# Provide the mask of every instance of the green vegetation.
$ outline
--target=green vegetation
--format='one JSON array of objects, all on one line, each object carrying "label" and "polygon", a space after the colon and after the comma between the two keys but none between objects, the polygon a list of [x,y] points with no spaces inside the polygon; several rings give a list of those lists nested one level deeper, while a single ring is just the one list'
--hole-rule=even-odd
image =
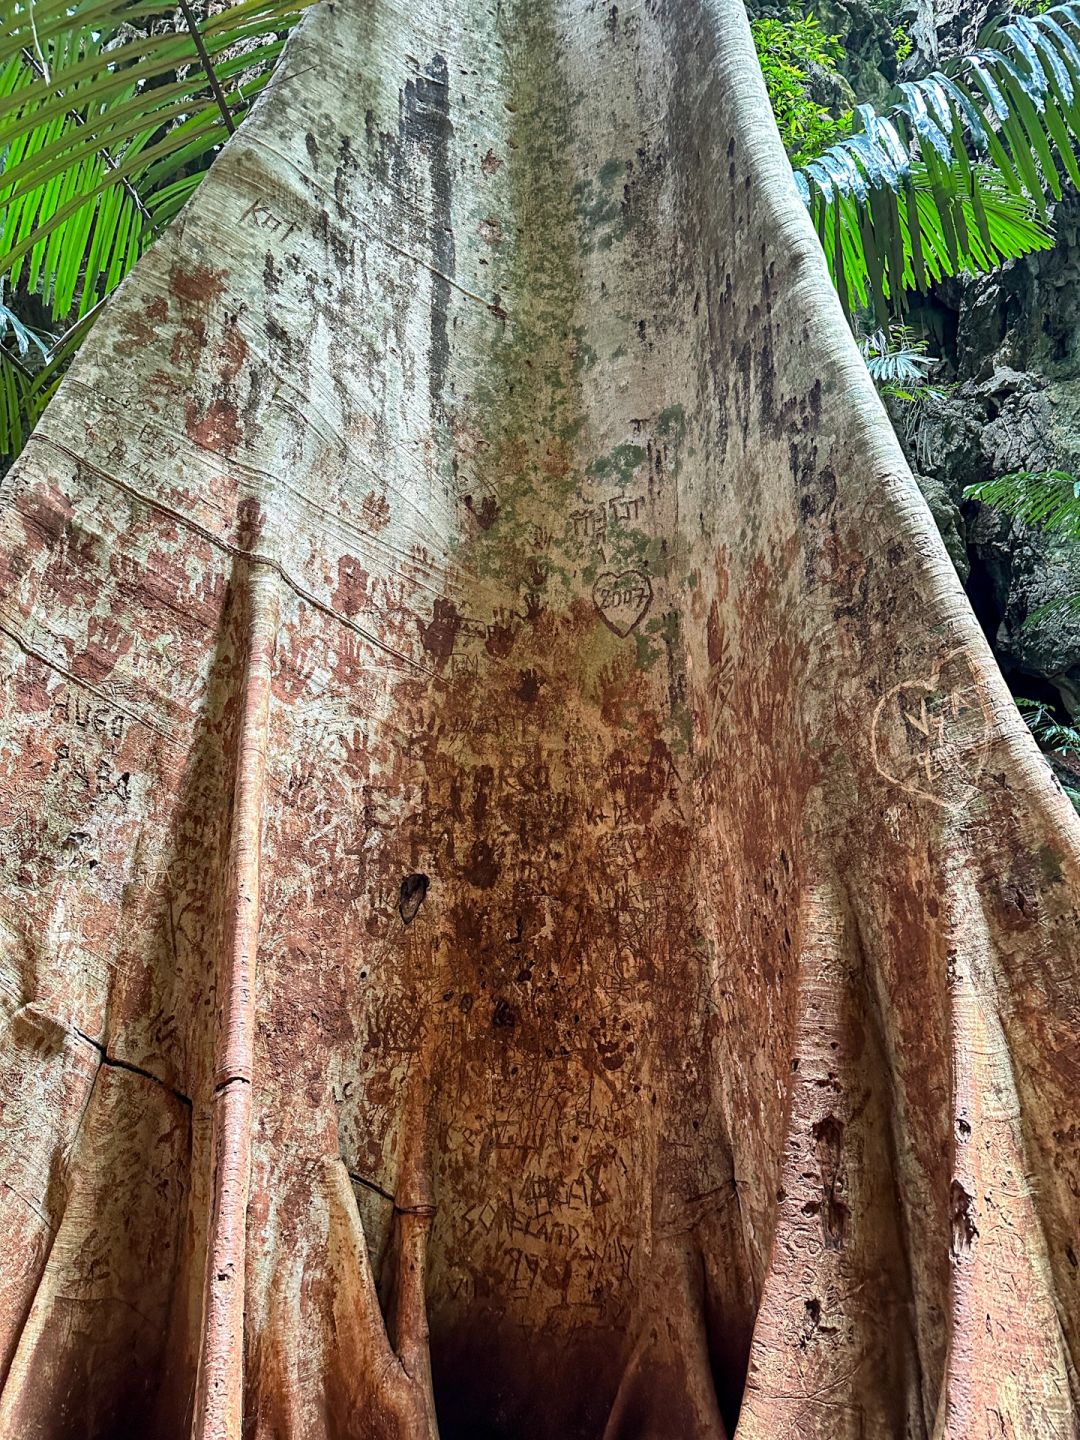
[{"label": "green vegetation", "polygon": [[[990,481],[965,487],[964,498],[979,500],[1013,518],[1070,542],[1080,541],[1080,479],[1070,472],[1048,470],[1013,472]],[[1061,597],[1040,607],[1031,618],[1037,620],[1053,612],[1080,613],[1080,592]]]},{"label": "green vegetation", "polygon": [[[187,0],[181,0],[179,13],[155,0],[15,0],[0,26],[0,455],[16,454],[104,300],[189,198],[217,151],[264,87],[301,12],[312,0],[246,0],[197,20]],[[36,329],[25,322],[27,312],[42,317]]]},{"label": "green vegetation", "polygon": [[1057,470],[1019,471],[1004,475],[991,481],[969,486],[964,491],[965,498],[978,500],[1026,523],[1071,540],[1080,540],[1080,480],[1073,473]]},{"label": "green vegetation", "polygon": [[[1032,734],[1043,751],[1063,757],[1080,757],[1080,727],[1062,724],[1055,719],[1051,710],[1044,702],[1018,697],[1016,702]],[[1076,809],[1080,812],[1080,789],[1062,784],[1064,792]]]},{"label": "green vegetation", "polygon": [[919,80],[900,83],[896,101],[881,115],[867,104],[854,107],[851,131],[802,164],[795,178],[813,217],[844,307],[848,313],[871,306],[880,323],[903,306],[903,293],[962,270],[983,271],[1053,243],[1045,196],[1062,197],[1062,178],[1080,186],[1080,170],[1075,155],[1080,133],[1080,6],[1069,3],[989,28],[979,49]]},{"label": "green vegetation", "polygon": [[1080,757],[1080,728],[1070,725],[1063,725],[1055,720],[1049,707],[1043,702],[1020,697],[1016,701],[1034,735],[1042,744],[1044,748],[1065,755],[1074,755]]},{"label": "green vegetation", "polygon": [[[1013,472],[990,481],[966,487],[965,498],[979,500],[1014,518],[1072,542],[1080,540],[1080,480],[1069,471],[1048,470]],[[1036,740],[1044,751],[1068,757],[1080,757],[1080,726],[1058,723],[1049,707],[1043,702],[1018,697],[1017,702]],[[1030,618],[1037,620],[1053,613],[1080,612],[1080,593],[1064,596],[1038,608]],[[1080,791],[1066,786],[1064,791],[1080,812]]]},{"label": "green vegetation", "polygon": [[799,165],[811,159],[846,133],[850,127],[850,114],[832,116],[811,94],[810,81],[814,67],[826,75],[837,75],[842,52],[838,36],[825,34],[817,18],[792,8],[785,19],[762,18],[751,21],[751,29],[770,100],[781,136],[793,164]]},{"label": "green vegetation", "polygon": [[928,383],[927,374],[938,358],[927,354],[928,341],[905,325],[895,323],[886,330],[879,329],[859,339],[860,349],[872,378],[883,396],[914,404],[924,404],[933,401],[944,393],[944,386]]}]

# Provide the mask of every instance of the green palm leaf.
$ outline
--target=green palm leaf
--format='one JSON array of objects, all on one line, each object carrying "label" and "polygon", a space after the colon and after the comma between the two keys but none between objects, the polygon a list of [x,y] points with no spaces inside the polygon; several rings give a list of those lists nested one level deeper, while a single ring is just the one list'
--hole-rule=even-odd
[{"label": "green palm leaf", "polygon": [[[1080,480],[1073,473],[1057,470],[1015,472],[965,488],[963,497],[981,501],[1024,523],[1040,528],[1050,534],[1072,541],[1080,541]],[[1036,622],[1050,615],[1058,617],[1080,614],[1080,593],[1070,593],[1047,602],[1032,612],[1029,619]]]},{"label": "green palm leaf", "polygon": [[1057,470],[1013,472],[990,481],[968,486],[964,491],[965,498],[978,500],[1016,519],[1067,539],[1080,540],[1080,480],[1073,473]]},{"label": "green palm leaf", "polygon": [[[39,336],[31,337],[41,353],[41,365],[36,371],[31,369],[22,357],[0,344],[0,454],[12,456],[19,452],[57,387],[68,365],[91,327],[101,303],[95,310],[81,317],[72,328],[46,349]],[[19,322],[1,304],[0,308],[9,321]]]},{"label": "green palm leaf", "polygon": [[1080,188],[1080,4],[1067,3],[1034,17],[1020,17],[991,31],[993,43],[961,57],[947,69],[898,86],[899,99],[884,115],[863,104],[853,114],[854,133],[796,171],[796,184],[813,217],[846,312],[871,303],[883,320],[889,309],[901,310],[904,292],[960,270],[979,272],[1052,244],[1044,192],[1061,199],[1063,174]]},{"label": "green palm leaf", "polygon": [[0,23],[0,282],[36,294],[49,309],[63,333],[37,370],[28,365],[0,297],[0,453],[15,454],[85,330],[76,322],[91,316],[192,193],[213,156],[268,81],[291,29],[312,0],[246,0],[199,20],[185,2],[186,29],[164,21],[160,0],[16,0]]}]

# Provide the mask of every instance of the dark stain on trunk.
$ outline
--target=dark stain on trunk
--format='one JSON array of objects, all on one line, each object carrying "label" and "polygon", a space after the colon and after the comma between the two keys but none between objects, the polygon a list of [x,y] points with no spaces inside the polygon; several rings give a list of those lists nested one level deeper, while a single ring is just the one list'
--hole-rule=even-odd
[{"label": "dark stain on trunk", "polygon": [[974,1198],[959,1181],[954,1179],[950,1189],[951,1249],[953,1257],[959,1259],[965,1252],[970,1251],[979,1233],[975,1221],[974,1208]]},{"label": "dark stain on trunk", "polygon": [[448,320],[451,286],[456,261],[451,209],[452,176],[450,158],[451,122],[449,116],[449,88],[447,62],[438,52],[428,64],[423,75],[407,82],[404,92],[402,125],[405,142],[414,144],[429,161],[431,186],[430,243],[434,274],[432,284],[429,392],[433,409],[438,405],[444,387],[449,356]]}]

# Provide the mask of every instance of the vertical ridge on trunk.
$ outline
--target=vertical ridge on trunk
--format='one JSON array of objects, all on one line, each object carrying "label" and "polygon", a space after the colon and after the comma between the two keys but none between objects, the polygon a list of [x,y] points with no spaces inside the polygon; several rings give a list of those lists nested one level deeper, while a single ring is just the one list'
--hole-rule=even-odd
[{"label": "vertical ridge on trunk", "polygon": [[243,1357],[235,1339],[244,1333],[246,1232],[251,1163],[251,1093],[254,1076],[256,963],[260,912],[260,852],[267,760],[271,674],[278,621],[275,573],[253,562],[242,579],[248,613],[231,826],[228,922],[219,989],[222,1005],[213,1076],[212,1144],[214,1157],[211,1218],[206,1265],[203,1333],[197,1385],[195,1434],[198,1440],[225,1440],[241,1431],[243,1408]]},{"label": "vertical ridge on trunk", "polygon": [[845,326],[774,128],[737,0],[417,0],[323,0],[292,39],[278,76],[180,217],[112,301],[0,493],[0,822],[0,1214],[0,1434],[27,1440],[270,1440],[813,1437],[1070,1438],[1076,1433],[1080,877],[1079,826],[1011,703]]},{"label": "vertical ridge on trunk", "polygon": [[[778,1212],[764,1293],[758,1311],[739,1435],[769,1437],[778,1434],[856,1434],[858,1424],[871,1434],[903,1433],[908,1414],[921,1416],[916,1345],[910,1322],[912,1294],[901,1238],[889,1143],[890,1076],[877,1049],[853,918],[835,877],[807,885],[800,919],[799,1014],[793,1057],[788,1139],[777,1192]],[[873,1289],[873,1306],[851,1306],[848,1298]],[[803,1410],[792,1413],[792,1399],[803,1395]]]}]

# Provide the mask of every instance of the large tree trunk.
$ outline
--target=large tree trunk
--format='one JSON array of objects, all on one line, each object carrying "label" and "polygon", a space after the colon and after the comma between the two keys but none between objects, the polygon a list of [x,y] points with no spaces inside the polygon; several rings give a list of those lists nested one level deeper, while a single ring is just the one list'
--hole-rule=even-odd
[{"label": "large tree trunk", "polygon": [[3,490],[4,851],[0,1433],[5,1439],[575,1437],[603,1440],[811,1437],[1071,1437],[1077,1433],[1080,1344],[1080,827],[1012,707],[846,329],[775,132],[738,0],[415,0],[324,0],[292,42],[282,73],[178,222],[113,302]]}]

